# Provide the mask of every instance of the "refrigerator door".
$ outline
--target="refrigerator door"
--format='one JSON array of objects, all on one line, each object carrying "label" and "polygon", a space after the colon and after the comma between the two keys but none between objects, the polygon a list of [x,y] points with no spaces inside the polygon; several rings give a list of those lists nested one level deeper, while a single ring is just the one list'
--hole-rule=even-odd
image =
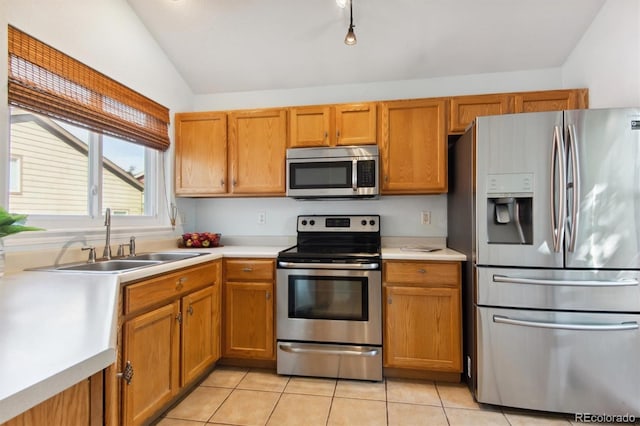
[{"label": "refrigerator door", "polygon": [[534,267],[563,267],[562,227],[564,223],[563,214],[562,186],[564,177],[565,153],[562,128],[563,112],[549,112],[480,117],[476,121],[476,192],[477,265],[490,265]]},{"label": "refrigerator door", "polygon": [[573,162],[569,151],[567,191],[568,219],[565,237],[567,251],[566,267],[575,268],[640,269],[640,108],[630,109],[604,109],[565,111],[565,132],[568,150],[574,144],[578,161]]},{"label": "refrigerator door", "polygon": [[478,376],[477,400],[484,403],[539,410],[569,413],[594,413],[612,415],[640,416],[640,369],[637,362],[640,356],[640,314],[619,314],[568,312],[479,307],[477,312],[478,336]]}]

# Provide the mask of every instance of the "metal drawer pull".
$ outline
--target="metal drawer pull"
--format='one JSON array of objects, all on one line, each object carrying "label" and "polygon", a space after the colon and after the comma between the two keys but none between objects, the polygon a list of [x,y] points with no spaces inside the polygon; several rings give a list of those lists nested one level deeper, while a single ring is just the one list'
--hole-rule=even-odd
[{"label": "metal drawer pull", "polygon": [[194,311],[192,304],[191,306],[190,304],[187,310],[187,312],[190,314],[188,315],[193,315]]},{"label": "metal drawer pull", "polygon": [[369,263],[365,264],[349,263],[303,263],[291,262],[279,261],[278,264],[281,267],[285,268],[320,269],[358,269],[373,270],[379,268],[379,263]]},{"label": "metal drawer pull", "polygon": [[563,280],[541,279],[523,278],[511,277],[500,275],[493,275],[493,282],[522,284],[543,285],[568,286],[602,287],[631,286],[636,286],[640,284],[639,280],[633,279],[627,279],[611,281],[587,280]]},{"label": "metal drawer pull", "polygon": [[426,270],[424,269],[418,269],[417,272],[421,274],[427,273],[426,272]]},{"label": "metal drawer pull", "polygon": [[522,320],[514,319],[498,315],[494,315],[492,320],[496,323],[539,328],[584,331],[614,331],[637,330],[639,327],[637,322],[627,322],[615,324],[570,324],[556,323]]},{"label": "metal drawer pull", "polygon": [[253,270],[253,268],[251,267],[245,267],[241,270],[244,272],[252,272]]},{"label": "metal drawer pull", "polygon": [[348,347],[351,349],[334,348],[336,349],[323,348],[319,346],[301,347],[290,344],[279,344],[279,347],[282,351],[290,353],[309,354],[336,355],[361,356],[365,356],[369,357],[378,355],[380,351],[380,348],[364,347]]}]

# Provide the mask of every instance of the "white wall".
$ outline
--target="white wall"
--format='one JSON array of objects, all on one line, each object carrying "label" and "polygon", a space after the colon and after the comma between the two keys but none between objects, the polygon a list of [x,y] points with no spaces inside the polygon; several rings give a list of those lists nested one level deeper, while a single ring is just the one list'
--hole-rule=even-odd
[{"label": "white wall", "polygon": [[383,100],[420,98],[472,94],[542,90],[562,88],[561,68],[551,68],[516,72],[466,75],[427,79],[369,83],[346,85],[315,87],[283,90],[225,93],[206,95],[195,95],[194,100],[194,110],[199,111],[271,107]]},{"label": "white wall", "polygon": [[[0,3],[0,24],[8,22],[58,48],[149,97],[169,107],[173,111],[236,109],[390,99],[402,99],[464,94],[580,87],[589,87],[591,107],[640,105],[640,13],[639,0],[609,0],[562,68],[405,81],[386,82],[277,91],[248,92],[193,96],[189,88],[138,19],[125,0],[6,0]],[[218,231],[226,235],[272,235],[293,234],[295,215],[310,213],[373,213],[384,215],[383,230],[384,235],[446,236],[446,195],[430,196],[384,197],[376,201],[346,202],[300,202],[281,198],[239,199],[182,199],[178,202],[188,230]],[[6,123],[0,119],[0,160],[6,163],[7,137]],[[432,225],[419,225],[419,214],[423,209],[432,211]],[[4,84],[0,90],[0,114],[6,114],[6,88]],[[6,179],[3,172],[0,179],[0,203],[5,198]],[[0,54],[6,58],[6,31],[4,27],[0,33],[2,40]],[[258,211],[266,211],[267,223],[263,225],[256,224]],[[172,182],[172,161],[170,156],[167,160],[168,182]],[[0,78],[6,78],[6,66],[2,66]]]},{"label": "white wall", "polygon": [[608,0],[567,60],[562,68],[563,82],[564,87],[589,87],[590,108],[621,107],[640,107],[640,0]]},{"label": "white wall", "polygon": [[[7,56],[6,25],[10,24],[54,47],[170,109],[172,113],[192,109],[192,94],[190,89],[125,0],[2,0],[0,8],[1,43],[0,48],[3,64],[0,74],[2,81],[7,80],[6,61]],[[7,164],[8,140],[7,120],[0,120],[0,164]],[[173,147],[166,153],[165,177],[170,194],[173,187]],[[0,179],[0,204],[6,205],[7,191],[6,167],[2,167]],[[0,95],[0,116],[8,117],[6,84],[2,84]],[[161,210],[157,222],[166,225],[166,234],[171,235],[167,213]],[[169,135],[173,139],[173,130],[169,129]],[[143,231],[136,231],[138,236]]]},{"label": "white wall", "polygon": [[[279,198],[255,198],[199,200],[197,206],[195,224],[186,223],[185,227],[190,230],[196,230],[202,232],[220,232],[224,235],[233,236],[290,236],[296,234],[296,216],[302,214],[381,214],[381,232],[383,236],[396,236],[445,237],[447,233],[446,208],[446,195],[433,195],[431,196],[384,196],[376,200],[340,201],[335,200],[319,201],[303,201]],[[431,211],[431,225],[421,225],[420,220],[420,211]],[[266,224],[258,224],[258,212],[266,212]]]}]

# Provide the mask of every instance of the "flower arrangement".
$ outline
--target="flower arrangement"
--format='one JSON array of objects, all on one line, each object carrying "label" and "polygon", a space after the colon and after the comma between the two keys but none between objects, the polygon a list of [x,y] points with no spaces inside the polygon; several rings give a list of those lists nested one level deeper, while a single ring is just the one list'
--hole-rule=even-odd
[{"label": "flower arrangement", "polygon": [[218,247],[220,239],[221,234],[215,233],[204,232],[202,233],[187,233],[183,234],[180,243],[182,247],[191,248],[199,248]]},{"label": "flower arrangement", "polygon": [[15,214],[8,213],[4,208],[0,207],[0,238],[13,234],[25,231],[33,231],[44,230],[41,228],[33,227],[24,225],[27,219],[27,215]]}]

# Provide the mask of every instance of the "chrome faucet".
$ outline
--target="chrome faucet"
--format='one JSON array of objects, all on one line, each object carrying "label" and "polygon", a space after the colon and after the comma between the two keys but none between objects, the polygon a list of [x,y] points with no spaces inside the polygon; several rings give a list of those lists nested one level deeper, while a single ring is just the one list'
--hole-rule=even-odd
[{"label": "chrome faucet", "polygon": [[104,225],[106,228],[106,240],[104,249],[103,254],[103,259],[110,260],[112,256],[111,254],[110,239],[111,217],[111,213],[110,208],[106,208],[105,215],[105,220]]}]

